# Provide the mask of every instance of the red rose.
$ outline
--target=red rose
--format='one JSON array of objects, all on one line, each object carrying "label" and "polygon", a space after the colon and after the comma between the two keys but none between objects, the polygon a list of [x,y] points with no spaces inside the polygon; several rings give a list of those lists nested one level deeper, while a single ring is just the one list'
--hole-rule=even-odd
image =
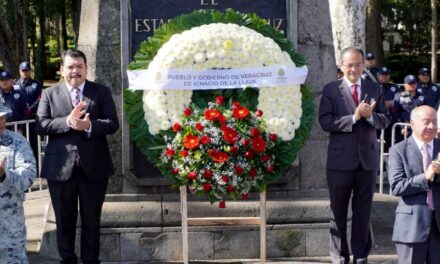
[{"label": "red rose", "polygon": [[204,178],[208,180],[209,180],[211,179],[213,174],[212,171],[208,170],[205,170],[203,174]]},{"label": "red rose", "polygon": [[176,123],[173,124],[173,130],[174,132],[178,132],[182,130],[182,128],[180,124],[176,122]]},{"label": "red rose", "polygon": [[188,107],[186,109],[185,107],[184,114],[186,116],[190,116],[192,113],[191,109]]},{"label": "red rose", "polygon": [[253,156],[252,152],[250,151],[246,151],[245,156],[246,158],[251,159]]},{"label": "red rose", "polygon": [[179,173],[179,169],[177,168],[173,168],[172,170],[172,174],[177,175]]},{"label": "red rose", "polygon": [[266,146],[265,141],[260,137],[256,138],[255,137],[252,141],[252,148],[255,153],[260,153],[264,151]]},{"label": "red rose", "polygon": [[225,201],[220,201],[219,204],[219,208],[226,208]]},{"label": "red rose", "polygon": [[268,174],[269,173],[273,173],[275,168],[274,165],[270,165],[267,169]]},{"label": "red rose", "polygon": [[200,140],[201,143],[205,145],[210,143],[210,139],[207,135],[203,135]]},{"label": "red rose", "polygon": [[224,152],[218,151],[219,152],[215,152],[212,156],[212,157],[215,162],[222,163],[227,161],[228,159],[228,154]]},{"label": "red rose", "polygon": [[252,128],[251,131],[251,137],[253,138],[257,138],[261,136],[261,134],[258,128]]},{"label": "red rose", "polygon": [[266,162],[270,160],[270,157],[267,155],[263,155],[262,157],[262,161]]},{"label": "red rose", "polygon": [[222,96],[217,96],[216,99],[216,104],[221,105],[223,105],[224,101],[224,97]]},{"label": "red rose", "polygon": [[201,123],[196,123],[195,128],[196,130],[201,131],[203,130],[203,127]]},{"label": "red rose", "polygon": [[199,147],[200,143],[199,137],[189,134],[188,135],[187,134],[183,140],[184,146],[184,147],[188,149],[194,149]]},{"label": "red rose", "polygon": [[231,185],[228,185],[227,188],[227,190],[229,193],[234,191],[235,189],[235,187]]},{"label": "red rose", "polygon": [[208,192],[212,189],[212,185],[208,183],[203,183],[202,186],[203,186],[203,190],[206,192]]},{"label": "red rose", "polygon": [[235,168],[236,173],[237,175],[241,175],[243,172],[244,171],[243,168],[237,165]]},{"label": "red rose", "polygon": [[218,120],[220,124],[222,124],[226,123],[226,117],[224,115],[220,115],[217,120]]},{"label": "red rose", "polygon": [[222,128],[224,140],[228,143],[233,144],[237,141],[238,135],[237,131],[229,127],[226,126]]},{"label": "red rose", "polygon": [[188,152],[189,151],[183,150],[180,152],[180,156],[183,157],[184,157],[188,156]]},{"label": "red rose", "polygon": [[169,156],[173,156],[175,153],[176,152],[172,149],[167,149],[166,151],[166,155]]},{"label": "red rose", "polygon": [[230,149],[230,153],[235,154],[239,153],[238,152],[238,147],[234,145],[234,147],[233,145]]},{"label": "red rose", "polygon": [[197,179],[197,172],[192,171],[192,172],[189,173],[187,177],[188,179],[193,180]]},{"label": "red rose", "polygon": [[252,168],[249,172],[249,176],[251,177],[255,177],[257,175],[257,171],[256,168]]},{"label": "red rose", "polygon": [[240,106],[233,109],[233,116],[237,119],[242,119],[246,118],[249,114],[249,109],[245,107]]},{"label": "red rose", "polygon": [[241,195],[243,200],[247,200],[249,195],[248,193],[244,193]]},{"label": "red rose", "polygon": [[257,117],[261,117],[263,115],[263,111],[259,109],[255,112],[255,114]]},{"label": "red rose", "polygon": [[226,183],[230,182],[229,181],[229,180],[228,176],[222,176],[222,180]]},{"label": "red rose", "polygon": [[270,133],[269,136],[270,140],[274,142],[275,140],[276,142],[277,136],[277,135],[272,133]]},{"label": "red rose", "polygon": [[219,110],[217,109],[207,109],[206,111],[205,109],[204,115],[205,119],[210,120],[208,121],[213,121],[217,119],[221,114]]}]

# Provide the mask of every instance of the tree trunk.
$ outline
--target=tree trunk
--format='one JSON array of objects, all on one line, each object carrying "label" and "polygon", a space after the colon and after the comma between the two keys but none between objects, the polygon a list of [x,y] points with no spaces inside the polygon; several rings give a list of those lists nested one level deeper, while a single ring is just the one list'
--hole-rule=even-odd
[{"label": "tree trunk", "polygon": [[431,0],[432,19],[431,30],[431,78],[432,82],[437,82],[437,0]]},{"label": "tree trunk", "polygon": [[[27,29],[26,20],[27,0],[15,0],[11,2],[1,1],[0,4],[0,57],[5,69],[11,72],[15,77],[18,72],[19,64],[22,60],[28,60],[29,58],[27,42]],[[7,17],[13,17],[8,21]]]},{"label": "tree trunk", "polygon": [[365,46],[365,22],[366,0],[329,0],[330,14],[331,18],[333,39],[336,61],[339,66],[340,62],[339,53],[340,55],[341,50],[349,46],[355,46],[364,50]]},{"label": "tree trunk", "polygon": [[72,0],[72,18],[73,22],[74,38],[74,45],[76,49],[77,45],[77,44],[79,36],[80,18],[81,12],[81,0]]},{"label": "tree trunk", "polygon": [[59,30],[59,42],[60,54],[65,50],[67,49],[67,38],[66,19],[65,4],[65,0],[64,0],[60,2],[61,7],[60,11]]},{"label": "tree trunk", "polygon": [[366,51],[375,54],[377,66],[383,65],[384,60],[383,43],[383,37],[381,27],[381,12],[382,0],[368,0],[366,11],[366,20],[365,24],[366,24],[365,28],[366,34]]},{"label": "tree trunk", "polygon": [[46,2],[42,1],[39,6],[38,11],[37,9],[38,15],[38,21],[39,29],[37,35],[37,40],[38,46],[36,54],[35,78],[40,80],[44,80],[44,76],[46,67],[46,65],[45,32],[46,22],[45,7],[45,3]]}]

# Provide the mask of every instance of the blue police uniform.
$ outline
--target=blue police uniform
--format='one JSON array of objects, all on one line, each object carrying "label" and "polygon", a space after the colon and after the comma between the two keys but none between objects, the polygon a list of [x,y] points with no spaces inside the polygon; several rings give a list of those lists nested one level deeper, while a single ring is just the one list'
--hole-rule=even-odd
[{"label": "blue police uniform", "polygon": [[395,97],[396,94],[400,92],[400,89],[398,85],[393,83],[387,83],[385,84],[381,84],[383,95],[385,101],[393,101]]},{"label": "blue police uniform", "polygon": [[36,113],[40,99],[43,87],[41,83],[37,80],[31,79],[26,80],[22,78],[19,79],[14,82],[14,86],[20,90],[25,96],[26,101],[28,106],[30,110],[33,115],[36,114]]},{"label": "blue police uniform", "polygon": [[424,101],[424,105],[428,105],[432,107],[437,110],[439,105],[440,96],[440,92],[439,87],[435,84],[431,82],[427,84],[424,84],[418,81],[417,86],[417,92],[422,95],[423,95],[425,99]]},{"label": "blue police uniform", "polygon": [[0,92],[0,104],[4,104],[4,105],[12,110],[12,114],[8,115],[7,122],[20,121],[29,118],[29,112],[26,101],[25,96],[20,90],[16,90],[12,89],[7,93],[3,91]]},{"label": "blue police uniform", "polygon": [[[407,92],[404,91],[396,94],[394,99],[392,111],[391,112],[393,120],[393,123],[401,122],[402,123],[409,123],[410,119],[411,111],[418,106],[426,104],[426,98],[418,92],[413,96],[412,96]],[[403,140],[403,136],[401,135],[400,131],[396,131],[396,142]],[[411,133],[410,129],[408,132]]]}]

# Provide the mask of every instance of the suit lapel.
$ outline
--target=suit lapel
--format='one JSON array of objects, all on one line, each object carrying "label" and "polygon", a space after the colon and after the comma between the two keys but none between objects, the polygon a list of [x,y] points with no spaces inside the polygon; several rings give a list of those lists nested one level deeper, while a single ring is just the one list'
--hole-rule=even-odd
[{"label": "suit lapel", "polygon": [[354,100],[350,92],[349,93],[349,88],[345,82],[345,81],[342,80],[338,87],[341,97],[350,113],[354,113],[356,108],[356,106],[354,102]]},{"label": "suit lapel", "polygon": [[90,105],[90,104],[95,92],[95,87],[92,87],[91,83],[87,81],[86,81],[83,92],[83,100],[87,103],[86,106],[86,113],[88,109]]},{"label": "suit lapel", "polygon": [[61,105],[65,106],[66,109],[69,113],[73,108],[73,107],[70,95],[67,87],[64,82],[62,84],[58,86],[58,92],[57,90],[58,95],[57,98],[60,98],[62,104]]},{"label": "suit lapel", "polygon": [[433,144],[434,142],[433,155],[432,160],[438,159],[437,158],[437,157],[440,151],[440,140],[436,139],[434,139]]},{"label": "suit lapel", "polygon": [[[414,164],[416,164],[420,167],[420,171],[424,172],[423,171],[423,160],[421,152],[417,145],[413,136],[410,136],[412,137],[408,138],[408,150],[407,157],[414,157],[415,155],[416,160]],[[435,148],[434,146],[434,150],[435,152]]]}]

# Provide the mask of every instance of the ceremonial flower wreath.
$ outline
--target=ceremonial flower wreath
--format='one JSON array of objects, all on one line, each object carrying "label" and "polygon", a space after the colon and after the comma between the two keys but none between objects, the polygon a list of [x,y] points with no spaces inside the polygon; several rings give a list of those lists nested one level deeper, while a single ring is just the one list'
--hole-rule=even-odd
[{"label": "ceremonial flower wreath", "polygon": [[[309,88],[305,84],[274,87],[215,90],[166,90],[124,91],[125,108],[131,128],[131,137],[146,157],[158,167],[162,173],[175,180],[176,185],[188,185],[190,190],[197,194],[207,193],[211,202],[222,201],[228,196],[232,198],[245,197],[253,187],[260,191],[265,189],[267,184],[274,181],[290,167],[303,143],[308,136],[314,113],[313,97]],[[294,49],[286,37],[255,15],[240,13],[229,9],[223,13],[212,10],[197,10],[190,14],[182,15],[171,20],[160,28],[151,39],[142,43],[129,66],[129,70],[142,69],[182,69],[189,70],[212,69],[230,69],[250,67],[262,67],[274,65],[301,66],[305,64],[303,59]],[[245,118],[241,118],[236,112],[247,113]],[[164,150],[159,146],[166,146]]]}]

